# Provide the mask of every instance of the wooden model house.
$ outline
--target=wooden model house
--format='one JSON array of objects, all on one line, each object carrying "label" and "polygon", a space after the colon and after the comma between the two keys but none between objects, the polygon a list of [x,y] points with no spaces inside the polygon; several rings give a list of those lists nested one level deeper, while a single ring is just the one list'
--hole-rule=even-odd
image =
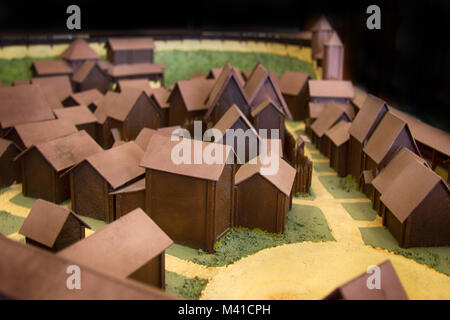
[{"label": "wooden model house", "polygon": [[161,126],[169,126],[170,106],[171,105],[167,102],[171,92],[163,87],[159,87],[161,88],[154,88],[150,90],[150,92],[149,96],[152,101],[161,111]]},{"label": "wooden model house", "polygon": [[70,187],[68,175],[61,175],[67,170],[89,156],[98,153],[102,151],[101,147],[84,131],[80,131],[70,135],[34,145],[21,153],[18,159],[20,160],[22,173],[22,191],[25,196],[36,198],[41,198],[48,201],[56,203],[60,203],[70,198]]},{"label": "wooden model house", "polygon": [[16,181],[19,182],[21,174],[19,164],[16,162],[14,160],[20,152],[20,150],[12,141],[0,138],[0,189],[7,187],[11,185]]},{"label": "wooden model house", "polygon": [[122,91],[125,87],[131,87],[139,89],[143,91],[149,96],[150,96],[150,92],[152,88],[151,88],[149,80],[145,78],[140,78],[136,79],[129,79],[119,80],[117,84],[117,87],[118,91]]},{"label": "wooden model house", "polygon": [[274,174],[268,174],[264,172],[264,166],[259,160],[257,164],[247,163],[240,167],[235,176],[234,225],[253,229],[258,228],[271,233],[283,233],[287,213],[290,207],[291,191],[297,171],[280,157],[278,171]]},{"label": "wooden model house", "polygon": [[167,100],[170,106],[169,115],[169,126],[180,125],[189,130],[193,125],[193,121],[198,120],[202,120],[208,107],[205,105],[205,101],[209,93],[215,84],[215,80],[205,79],[192,79],[194,80],[178,81]]},{"label": "wooden model house", "polygon": [[349,139],[350,137],[348,131],[352,123],[342,120],[328,130],[326,131],[325,135],[328,140],[328,145],[329,149],[328,153],[330,160],[330,167],[334,169],[340,177],[346,177],[349,171],[348,169],[349,165],[348,163],[349,153]]},{"label": "wooden model house", "polygon": [[308,82],[309,86],[310,102],[317,103],[327,103],[331,101],[344,104],[345,103],[350,103],[354,96],[354,91],[353,86],[351,81],[339,80],[309,80]]},{"label": "wooden model house", "polygon": [[98,102],[105,96],[101,92],[96,89],[89,89],[91,90],[82,91],[77,93],[73,93],[68,97],[62,101],[63,106],[66,107],[77,106],[84,105],[88,107],[91,112],[95,112]]},{"label": "wooden model house", "polygon": [[308,82],[310,78],[308,74],[298,72],[290,71],[285,71],[285,72],[280,80],[280,89],[292,115],[292,116],[295,121],[304,120],[307,118],[309,93]]},{"label": "wooden model house", "polygon": [[364,156],[363,149],[369,138],[384,115],[388,110],[387,106],[384,101],[372,95],[368,95],[365,100],[363,106],[355,118],[349,130],[350,137],[349,146],[349,173],[358,181],[360,178],[363,170]]},{"label": "wooden model house", "polygon": [[408,297],[392,264],[389,260],[388,260],[378,265],[380,269],[380,289],[375,288],[370,289],[367,284],[373,274],[371,273],[365,272],[354,279],[342,285],[329,294],[328,296],[323,299],[328,300],[408,300]]},{"label": "wooden model house", "polygon": [[[50,76],[48,77],[42,77],[32,78],[31,84],[39,85],[42,89],[44,93],[47,97],[52,94],[58,98],[59,103],[66,98],[72,94],[72,87],[69,76]],[[51,108],[54,109],[54,107]]]},{"label": "wooden model house", "polygon": [[139,281],[148,285],[165,289],[165,251],[173,242],[161,228],[151,220],[145,212],[140,209],[136,209],[98,231],[89,237],[73,245],[58,253],[59,256],[92,268],[101,272],[120,278],[127,278]]},{"label": "wooden model house", "polygon": [[136,63],[134,64],[125,64],[115,65],[108,68],[107,71],[110,78],[113,83],[118,83],[119,80],[126,79],[134,79],[145,78],[150,81],[159,81],[162,86],[164,85],[164,75],[165,65],[162,63]]},{"label": "wooden model house", "polygon": [[[156,134],[151,139],[140,165],[146,169],[146,212],[175,242],[210,252],[214,252],[214,244],[231,229],[233,224],[232,217],[232,196],[234,181],[234,165],[229,162],[232,158],[232,151],[230,147],[217,144],[182,138],[178,141],[171,141],[171,137]],[[192,151],[189,156],[188,163],[173,163],[171,154],[174,148],[180,147],[180,144]],[[198,155],[193,154],[199,149],[204,151],[207,148],[215,150],[217,162],[209,164],[203,159],[199,163],[196,159]]]},{"label": "wooden model house", "polygon": [[59,109],[53,110],[58,119],[66,120],[76,126],[79,131],[84,130],[94,139],[96,138],[96,125],[97,119],[87,107],[83,105],[84,106],[75,106],[68,108]]},{"label": "wooden model house", "polygon": [[65,75],[70,77],[73,73],[72,68],[63,60],[49,60],[47,61],[34,61],[32,66],[32,70],[33,76],[39,77],[46,76],[61,76]]},{"label": "wooden model house", "polygon": [[134,38],[109,38],[106,44],[107,56],[108,61],[114,65],[128,64],[147,63],[153,63],[154,59],[154,52],[155,46],[152,38],[148,37],[138,37]]},{"label": "wooden model house", "polygon": [[109,89],[110,85],[110,81],[109,77],[106,72],[102,70],[99,66],[96,61],[90,60],[83,63],[76,73],[73,74],[72,80],[75,87],[75,92],[84,91],[94,89],[100,90],[99,91],[104,94]]},{"label": "wooden model house", "polygon": [[418,161],[412,161],[410,165],[399,173],[399,175],[391,182],[389,186],[381,195],[380,199],[382,207],[383,224],[386,226],[402,248],[421,247],[450,246],[450,219],[449,215],[450,201],[450,191],[443,179],[428,167]]},{"label": "wooden model house", "polygon": [[324,45],[324,55],[322,65],[323,70],[323,74],[322,79],[327,80],[343,80],[344,52],[344,48],[343,44],[341,40],[335,31],[330,38]]},{"label": "wooden model house", "polygon": [[54,204],[38,198],[33,205],[29,214],[25,220],[19,232],[25,237],[26,243],[48,251],[57,252],[81,240],[85,237],[85,228],[92,228],[77,215],[68,209]]},{"label": "wooden model house", "polygon": [[311,41],[312,51],[312,59],[317,60],[321,60],[324,55],[324,45],[330,38],[334,31],[327,19],[325,17],[321,17],[312,28],[312,37]]},{"label": "wooden model house", "polygon": [[326,108],[322,111],[315,122],[311,125],[312,135],[312,141],[320,151],[322,153],[326,156],[329,156],[328,151],[328,145],[327,141],[324,137],[326,131],[342,120],[344,121],[351,122],[351,118],[346,111],[341,105],[332,102],[328,104]]},{"label": "wooden model house", "polygon": [[78,38],[73,41],[65,51],[61,54],[61,58],[69,64],[75,74],[81,66],[82,66],[84,62],[89,61],[99,61],[100,57],[89,45],[83,38]]},{"label": "wooden model house", "polygon": [[[223,68],[212,68],[206,76],[206,79],[212,79],[217,80],[222,72],[223,70]],[[235,67],[233,67],[233,68],[236,73],[238,79],[243,88],[245,85],[246,79],[245,81],[239,68]]]},{"label": "wooden model house", "polygon": [[370,137],[363,149],[364,154],[365,154],[363,167],[365,172],[363,176],[364,181],[360,183],[368,197],[371,197],[373,191],[370,182],[377,175],[379,171],[387,165],[397,151],[404,147],[419,155],[420,154],[415,141],[406,122],[400,119],[388,111],[383,117]]},{"label": "wooden model house", "polygon": [[138,145],[133,142],[127,142],[111,149],[94,154],[75,166],[70,172],[70,177],[72,208],[78,214],[110,222],[115,220],[115,214],[113,201],[114,197],[110,194],[120,188],[133,183],[142,178],[145,172],[139,165],[144,152]]},{"label": "wooden model house", "polygon": [[238,106],[246,117],[250,117],[250,107],[248,99],[239,79],[239,77],[229,62],[227,63],[223,69],[219,77],[216,81],[205,102],[207,111],[204,117],[205,122],[209,121],[214,124],[219,120],[232,105]]},{"label": "wooden model house", "polygon": [[96,128],[96,140],[104,149],[108,149],[113,145],[114,141],[111,131],[110,124],[110,120],[107,112],[108,106],[117,103],[119,93],[112,91],[108,91],[102,99],[97,101],[95,110],[93,115],[97,118]]},{"label": "wooden model house", "polygon": [[253,120],[254,127],[261,136],[262,134],[262,130],[266,129],[266,134],[264,138],[271,139],[272,137],[272,130],[278,130],[278,135],[276,138],[282,141],[286,140],[285,139],[285,114],[281,108],[269,98],[265,100],[259,105],[251,111],[251,115]]},{"label": "wooden model house", "polygon": [[139,208],[143,210],[145,209],[145,179],[141,179],[136,182],[119,189],[109,194],[113,197],[113,201],[115,208],[115,218],[116,220],[135,209]]}]

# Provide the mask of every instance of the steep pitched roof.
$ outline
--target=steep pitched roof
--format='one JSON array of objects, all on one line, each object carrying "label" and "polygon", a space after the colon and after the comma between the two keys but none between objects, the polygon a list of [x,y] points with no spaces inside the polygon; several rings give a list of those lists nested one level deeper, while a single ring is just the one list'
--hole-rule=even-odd
[{"label": "steep pitched roof", "polygon": [[245,164],[240,167],[235,176],[235,185],[238,185],[242,182],[247,180],[256,174],[259,174],[286,195],[289,196],[292,188],[296,173],[296,170],[292,167],[280,157],[279,162],[279,166],[278,170],[276,174],[270,175],[265,174],[262,170],[265,166],[259,161],[255,164],[249,163],[251,162]]},{"label": "steep pitched roof", "polygon": [[31,83],[38,85],[41,87],[45,94],[53,94],[57,96],[60,101],[66,98],[72,94],[72,86],[69,78],[66,74],[62,76],[56,76],[42,77],[32,78]]},{"label": "steep pitched roof", "polygon": [[4,153],[11,145],[19,151],[21,150],[11,141],[6,139],[0,138],[0,158]]},{"label": "steep pitched roof", "polygon": [[3,129],[8,128],[23,123],[55,119],[51,108],[40,86],[34,85],[23,85],[25,86],[9,87],[0,88],[0,124]]},{"label": "steep pitched roof", "polygon": [[[213,181],[218,181],[226,164],[227,160],[231,159],[232,150],[230,146],[183,138],[179,138],[178,141],[172,141],[172,136],[166,136],[159,134],[151,136],[148,146],[140,164],[142,167],[175,174]],[[208,147],[213,148],[218,152],[222,152],[219,163],[207,164],[202,156],[202,163],[195,163],[194,156],[194,151],[199,149],[203,151]],[[184,163],[176,164],[172,159],[172,150],[177,147],[183,146],[190,149],[190,163]]]},{"label": "steep pitched roof", "polygon": [[308,110],[309,118],[314,119],[316,119],[325,108],[328,105],[325,103],[316,103],[310,102],[308,106]]},{"label": "steep pitched roof", "polygon": [[351,121],[350,118],[342,107],[336,103],[330,102],[324,109],[320,114],[316,120],[311,126],[311,129],[320,137],[322,137],[328,129],[329,129],[335,124],[343,117],[349,122]]},{"label": "steep pitched roof", "polygon": [[285,116],[284,112],[269,98],[267,99],[266,99],[255,108],[251,111],[251,116],[254,117],[255,117],[264,110],[269,107],[271,107],[275,109],[277,111],[284,116]]},{"label": "steep pitched roof", "polygon": [[70,61],[73,60],[79,60],[98,59],[100,58],[98,54],[93,50],[85,40],[81,38],[76,38],[69,46],[61,55],[62,58]]},{"label": "steep pitched roof", "polygon": [[118,81],[118,85],[121,90],[126,87],[130,87],[137,88],[143,91],[150,97],[150,93],[151,89],[149,80],[146,78],[140,78],[138,79],[123,79]]},{"label": "steep pitched roof", "polygon": [[87,107],[83,105],[84,106],[76,106],[53,110],[58,119],[66,120],[75,125],[80,125],[89,123],[93,123],[97,121],[97,119]]},{"label": "steep pitched roof", "polygon": [[287,70],[284,73],[280,81],[280,89],[283,94],[294,95],[298,95],[308,82],[310,78],[308,74],[304,73],[291,71]]},{"label": "steep pitched roof", "polygon": [[218,130],[224,135],[226,134],[226,130],[229,129],[240,119],[243,121],[250,130],[254,131],[255,135],[258,136],[258,134],[253,126],[247,118],[242,112],[236,105],[232,105],[226,112],[219,120],[215,125],[214,128]]},{"label": "steep pitched roof", "polygon": [[45,61],[35,61],[33,62],[33,66],[38,76],[39,75],[49,75],[68,74],[72,74],[73,72],[72,68],[68,65],[66,61],[62,60],[49,60]]},{"label": "steep pitched roof", "polygon": [[84,82],[94,69],[97,68],[99,72],[105,75],[106,77],[106,74],[98,65],[96,61],[92,60],[86,60],[82,65],[74,75],[73,74],[72,80],[76,83],[80,83]]},{"label": "steep pitched roof", "polygon": [[322,16],[314,25],[312,28],[312,31],[329,31],[333,30],[329,22],[325,16]]},{"label": "steep pitched roof", "polygon": [[343,45],[343,44],[337,32],[333,32],[333,33],[329,39],[323,44],[326,46],[338,46],[342,47]]},{"label": "steep pitched roof", "polygon": [[140,97],[143,96],[148,100],[148,96],[141,90],[136,88],[130,87],[125,87],[106,107],[106,114],[110,117],[119,121],[124,121]]},{"label": "steep pitched roof", "polygon": [[332,127],[326,131],[325,135],[332,141],[332,143],[338,147],[349,141],[350,136],[349,135],[349,129],[352,124],[353,123],[349,122],[341,120],[336,124]]},{"label": "steep pitched roof", "polygon": [[353,86],[351,81],[339,80],[308,80],[309,86],[310,97],[315,98],[339,98],[354,99],[354,91]]},{"label": "steep pitched roof", "polygon": [[31,239],[48,247],[52,247],[57,239],[61,231],[69,216],[71,216],[78,220],[81,225],[90,229],[91,227],[77,215],[70,210],[47,201],[38,198],[33,205],[19,232],[26,237]]},{"label": "steep pitched roof", "polygon": [[[214,85],[215,81],[214,79],[191,79],[193,80],[179,81],[176,83],[176,87],[177,87],[185,104],[187,110],[190,111],[206,110],[205,100],[207,97],[209,92]],[[177,90],[173,89],[172,94]]]},{"label": "steep pitched roof", "polygon": [[157,131],[153,129],[147,128],[143,128],[136,137],[135,142],[141,149],[145,151],[149,142],[151,137],[155,134],[157,134]]},{"label": "steep pitched roof", "polygon": [[131,64],[113,65],[108,68],[108,74],[113,77],[139,76],[139,75],[143,76],[151,74],[160,74],[164,73],[165,65],[162,63],[134,63],[136,64]]},{"label": "steep pitched roof", "polygon": [[159,107],[164,109],[170,107],[168,100],[169,97],[171,92],[165,88],[163,87],[159,87],[161,88],[152,88],[149,93],[149,96],[156,102]]},{"label": "steep pitched roof", "polygon": [[368,95],[366,98],[363,106],[355,118],[351,127],[349,131],[350,135],[354,137],[358,142],[362,143],[369,138],[384,113],[388,112],[387,106],[384,101],[372,95]]},{"label": "steep pitched roof", "polygon": [[[209,78],[218,79],[220,75],[223,70],[223,68],[212,68],[207,76]],[[245,85],[245,81],[244,78],[243,78],[239,68],[237,67],[233,67],[234,71],[235,71],[239,81],[243,87]]]},{"label": "steep pitched roof", "polygon": [[354,87],[354,97],[352,100],[352,101],[354,105],[357,109],[362,109],[363,106],[366,99],[368,95],[365,91],[358,87]]},{"label": "steep pitched roof", "polygon": [[99,271],[115,276],[126,278],[146,264],[155,257],[164,252],[173,242],[161,228],[141,209],[135,209],[86,238],[59,252],[58,255],[90,267]]},{"label": "steep pitched roof", "polygon": [[145,50],[154,49],[155,47],[152,37],[137,37],[133,38],[129,37],[130,38],[108,38],[107,43],[111,48],[111,49],[115,51],[130,50]]},{"label": "steep pitched roof", "polygon": [[73,99],[78,105],[85,105],[87,106],[92,103],[95,103],[102,99],[104,96],[99,90],[94,88],[94,89],[87,90],[75,93],[73,93],[68,97]]},{"label": "steep pitched roof", "polygon": [[104,124],[108,116],[107,111],[109,105],[116,103],[117,98],[119,95],[119,93],[112,91],[108,91],[104,97],[97,102],[97,108],[94,113],[94,115],[97,119],[97,123]]}]

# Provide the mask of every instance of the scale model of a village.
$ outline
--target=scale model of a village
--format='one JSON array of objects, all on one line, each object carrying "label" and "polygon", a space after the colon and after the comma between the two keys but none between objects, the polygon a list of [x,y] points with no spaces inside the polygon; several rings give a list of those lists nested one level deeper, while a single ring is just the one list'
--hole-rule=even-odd
[{"label": "scale model of a village", "polygon": [[[343,80],[343,42],[324,17],[306,34],[311,46],[229,41],[155,41],[148,37],[109,38],[104,45],[76,37],[68,44],[41,46],[33,56],[32,46],[1,48],[0,118],[0,297],[14,299],[323,299],[450,299],[450,194],[448,186],[450,134],[433,127]],[[181,141],[193,151],[182,156],[190,160],[213,145],[221,161],[211,162],[175,163],[172,152]],[[256,158],[248,144],[243,155],[237,152],[234,138],[225,135],[230,128],[246,131],[245,144],[258,141]],[[177,71],[201,56],[209,56],[184,78],[177,78]],[[211,142],[199,141],[207,129],[215,128],[222,134]],[[67,279],[78,271],[81,277],[71,286]],[[18,63],[26,64],[25,72],[11,72]],[[269,173],[267,159],[277,164],[277,171]],[[200,139],[194,139],[194,130],[200,130]],[[261,137],[262,129],[268,129],[268,136]]]}]

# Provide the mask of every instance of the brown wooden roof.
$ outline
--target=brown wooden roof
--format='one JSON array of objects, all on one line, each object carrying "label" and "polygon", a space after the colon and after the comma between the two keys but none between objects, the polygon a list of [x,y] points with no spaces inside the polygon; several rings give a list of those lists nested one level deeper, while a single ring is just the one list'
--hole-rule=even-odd
[{"label": "brown wooden roof", "polygon": [[106,105],[106,113],[108,117],[115,119],[119,121],[124,121],[127,117],[129,113],[135,105],[139,97],[143,96],[148,100],[148,96],[141,90],[136,88],[130,87],[125,87],[111,102]]},{"label": "brown wooden roof", "polygon": [[70,96],[74,101],[78,103],[78,105],[84,105],[88,106],[89,104],[97,102],[103,98],[104,96],[99,90],[94,88],[94,89],[87,90],[75,93],[72,93]]},{"label": "brown wooden roof", "polygon": [[315,98],[339,98],[354,99],[354,91],[353,86],[351,81],[337,80],[308,80],[309,86],[310,97]]},{"label": "brown wooden roof", "polygon": [[68,290],[66,285],[68,276],[67,271],[69,266],[76,264],[72,261],[56,255],[10,239],[0,235],[0,251],[2,255],[0,262],[0,296],[6,297],[10,299],[39,300],[43,299],[56,300],[85,300],[89,299],[96,300],[122,300],[129,299],[133,300],[154,299],[174,299],[171,295],[167,294],[160,290],[131,280],[120,279],[92,269],[83,265],[79,265],[81,272],[81,290]]},{"label": "brown wooden roof", "polygon": [[143,128],[136,137],[135,142],[141,149],[145,151],[150,140],[150,139],[153,135],[158,133],[156,130],[148,128]]},{"label": "brown wooden roof", "polygon": [[141,179],[136,182],[121,188],[120,188],[117,190],[109,193],[110,195],[121,194],[130,193],[145,190],[146,186],[145,185],[145,178],[143,179]]},{"label": "brown wooden roof", "polygon": [[72,74],[73,72],[72,68],[63,60],[50,60],[46,61],[35,61],[33,62],[33,66],[36,71],[37,75],[41,76],[42,75],[49,75],[68,74]]},{"label": "brown wooden roof", "polygon": [[240,167],[235,176],[235,185],[239,185],[241,182],[245,181],[250,178],[256,174],[259,174],[271,183],[282,192],[289,197],[291,192],[296,173],[296,170],[287,163],[287,162],[280,158],[278,172],[272,175],[268,175],[264,174],[261,169],[266,166],[259,161],[255,164],[249,163],[251,162],[245,164]]},{"label": "brown wooden roof", "polygon": [[0,88],[0,126],[5,129],[23,123],[55,119],[51,108],[42,90],[42,88],[36,85],[23,85],[25,86],[9,87]]},{"label": "brown wooden roof", "polygon": [[162,127],[158,128],[157,131],[159,133],[161,133],[171,135],[175,133],[177,133],[178,129],[182,129],[182,127],[178,125],[174,125],[176,126]]},{"label": "brown wooden roof", "polygon": [[48,247],[52,248],[69,216],[72,216],[79,221],[80,225],[90,229],[91,227],[77,215],[70,210],[47,201],[38,198],[33,205],[19,232],[22,235]]},{"label": "brown wooden roof", "polygon": [[250,112],[252,117],[256,117],[257,115],[268,107],[272,107],[273,108],[284,116],[285,116],[284,112],[274,102],[273,102],[270,98],[266,99]]},{"label": "brown wooden roof", "polygon": [[[224,68],[212,68],[209,73],[208,76],[208,77],[210,76],[214,79],[218,79],[223,69]],[[243,78],[239,68],[237,67],[233,67],[233,68],[236,73],[238,79],[241,85],[243,86],[245,85],[245,81],[244,78]]]},{"label": "brown wooden roof", "polygon": [[19,151],[21,150],[11,141],[6,139],[0,138],[0,158],[4,153],[4,152],[8,149],[10,145],[12,145]]},{"label": "brown wooden roof", "polygon": [[311,125],[311,129],[321,138],[329,128],[330,129],[341,117],[345,117],[348,122],[351,122],[350,118],[342,107],[338,103],[330,102],[319,115],[315,122]]},{"label": "brown wooden roof", "polygon": [[81,38],[78,38],[73,41],[65,51],[61,54],[61,58],[71,61],[72,60],[79,60],[98,59],[100,58],[98,54],[93,50],[85,40]]},{"label": "brown wooden roof", "polygon": [[325,103],[316,103],[310,102],[308,106],[308,108],[309,118],[314,119],[316,119],[322,111],[323,111],[327,104]]},{"label": "brown wooden roof", "polygon": [[137,79],[123,79],[118,81],[118,85],[121,90],[126,87],[130,87],[137,88],[143,91],[149,96],[150,96],[151,92],[150,81],[146,78],[141,78]]},{"label": "brown wooden roof", "polygon": [[90,267],[94,269],[117,277],[126,278],[146,264],[155,257],[164,252],[173,242],[161,228],[141,209],[135,209],[86,238],[66,248],[58,253],[58,255]]},{"label": "brown wooden roof", "polygon": [[354,87],[354,93],[355,91],[354,97],[352,101],[354,105],[357,109],[361,109],[368,95],[365,91],[358,87]]},{"label": "brown wooden roof", "polygon": [[152,38],[148,37],[136,37],[134,38],[131,37],[127,38],[108,38],[107,43],[111,48],[111,49],[115,51],[132,50],[150,50],[155,48],[155,46]]},{"label": "brown wooden roof", "polygon": [[222,134],[223,137],[226,133],[226,130],[232,128],[233,125],[240,119],[245,123],[248,128],[248,129],[252,130],[257,137],[258,137],[258,133],[248,119],[236,105],[232,105],[219,120],[216,124],[215,123],[214,129],[219,130]]},{"label": "brown wooden roof", "polygon": [[143,75],[160,74],[164,73],[165,67],[164,63],[135,63],[137,64],[132,64],[112,65],[108,70],[108,74],[113,77],[119,77],[134,76]]},{"label": "brown wooden roof", "polygon": [[154,100],[160,108],[169,108],[170,106],[168,102],[168,98],[169,98],[171,92],[165,88],[163,87],[159,87],[161,88],[152,88],[150,91],[150,97],[154,99]]},{"label": "brown wooden roof", "polygon": [[79,125],[84,124],[93,123],[97,121],[97,119],[92,113],[86,106],[75,106],[71,107],[53,110],[58,119],[64,119],[70,122],[75,125]]},{"label": "brown wooden roof", "polygon": [[[216,81],[213,79],[191,79],[193,80],[179,81],[176,84],[176,86],[179,90],[182,98],[188,111],[193,111],[204,110],[208,108],[205,104],[205,101],[211,89],[214,85]],[[172,92],[175,92],[175,88]]]},{"label": "brown wooden roof", "polygon": [[82,65],[74,75],[73,74],[72,80],[76,83],[83,83],[92,71],[93,69],[98,68],[98,69],[101,73],[105,72],[100,68],[95,60],[86,60]]},{"label": "brown wooden roof", "polygon": [[112,104],[116,103],[117,98],[119,95],[119,93],[112,91],[108,91],[103,98],[97,101],[97,108],[94,113],[94,115],[97,119],[97,123],[104,124],[108,116],[107,111],[109,107],[108,106]]},{"label": "brown wooden roof", "polygon": [[72,94],[72,88],[70,80],[66,74],[62,76],[56,76],[42,77],[32,78],[31,83],[41,86],[41,87],[45,94],[53,94],[57,96],[60,101],[66,98]]},{"label": "brown wooden roof", "polygon": [[342,47],[343,45],[343,44],[337,32],[333,32],[333,33],[329,39],[323,44],[326,46],[337,46]]},{"label": "brown wooden roof", "polygon": [[364,143],[369,137],[372,133],[378,123],[377,120],[388,110],[386,105],[384,101],[372,95],[367,95],[364,104],[359,112],[355,118],[349,132],[355,139],[361,143]]},{"label": "brown wooden roof", "polygon": [[[183,138],[179,138],[179,141],[172,141],[172,137],[156,134],[151,137],[148,146],[140,164],[144,168],[152,169],[201,179],[214,181],[218,181],[223,171],[227,160],[231,159],[232,150],[230,146],[211,143]],[[202,163],[198,164],[194,162],[194,150],[200,149],[204,151],[208,147],[215,147],[215,150],[222,149],[222,155],[220,163],[207,164],[202,157]],[[184,143],[191,148],[190,163],[183,163],[177,164],[172,161],[172,150],[181,143]]]},{"label": "brown wooden roof", "polygon": [[312,28],[312,31],[328,31],[333,30],[329,22],[325,16],[322,16],[314,25]]},{"label": "brown wooden roof", "polygon": [[326,131],[325,135],[332,141],[332,143],[338,147],[342,145],[348,141],[350,137],[348,132],[350,127],[353,123],[341,120],[336,124],[332,127]]},{"label": "brown wooden roof", "polygon": [[307,85],[308,81],[310,78],[308,74],[304,73],[286,70],[280,80],[280,89],[283,94],[292,95],[294,96],[299,94],[303,88]]}]

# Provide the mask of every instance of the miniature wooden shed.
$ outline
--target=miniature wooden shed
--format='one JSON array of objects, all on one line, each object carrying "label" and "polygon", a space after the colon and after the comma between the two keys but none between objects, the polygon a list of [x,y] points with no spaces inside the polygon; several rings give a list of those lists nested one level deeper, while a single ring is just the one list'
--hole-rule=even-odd
[{"label": "miniature wooden shed", "polygon": [[311,43],[312,49],[311,51],[312,55],[312,59],[319,60],[323,58],[324,54],[324,44],[326,43],[333,33],[333,29],[327,19],[323,15],[315,24],[312,29],[312,36]]},{"label": "miniature wooden shed", "polygon": [[134,38],[109,38],[105,46],[107,51],[107,58],[109,62],[115,65],[125,64],[148,63],[153,63],[154,59],[154,52],[155,46],[152,38],[148,37],[136,37]]},{"label": "miniature wooden shed", "polygon": [[298,72],[290,71],[285,71],[285,72],[280,80],[280,89],[292,115],[292,116],[295,121],[304,120],[307,118],[308,108],[309,91],[308,82],[310,78],[308,74]]},{"label": "miniature wooden shed", "polygon": [[213,124],[219,120],[232,105],[238,106],[246,117],[250,117],[250,107],[248,99],[239,79],[239,76],[228,61],[210,92],[205,102],[207,110],[203,120],[206,122],[210,121]]},{"label": "miniature wooden shed", "polygon": [[103,99],[104,95],[96,89],[92,89],[84,91],[73,93],[68,97],[62,101],[63,106],[66,107],[77,106],[84,105],[88,107],[91,112],[95,112],[98,102]]},{"label": "miniature wooden shed", "polygon": [[135,209],[139,208],[143,210],[145,209],[145,179],[141,179],[136,182],[119,189],[109,194],[113,197],[113,201],[115,208],[115,218],[116,220]]},{"label": "miniature wooden shed", "polygon": [[377,265],[380,269],[380,289],[375,288],[370,289],[367,284],[373,274],[373,273],[364,272],[363,274],[337,288],[326,297],[323,299],[328,300],[408,300],[408,297],[391,262],[389,260]]},{"label": "miniature wooden shed", "polygon": [[32,78],[31,84],[39,85],[42,89],[44,93],[47,97],[52,94],[58,98],[59,102],[65,99],[72,94],[72,87],[69,76],[63,75],[65,76],[56,76],[42,77]]},{"label": "miniature wooden shed", "polygon": [[72,210],[81,215],[110,222],[115,220],[115,215],[113,197],[109,194],[120,188],[133,183],[142,178],[145,172],[139,165],[144,152],[138,145],[133,142],[127,142],[111,149],[91,155],[73,168],[70,172],[70,185],[72,205]]},{"label": "miniature wooden shed", "polygon": [[164,75],[165,65],[162,63],[136,63],[134,64],[125,64],[115,65],[108,68],[107,71],[110,78],[113,83],[118,83],[119,80],[126,79],[134,79],[145,78],[150,81],[160,82],[163,87],[164,83]]},{"label": "miniature wooden shed", "polygon": [[83,105],[84,106],[75,106],[68,108],[59,109],[53,110],[58,119],[66,120],[76,126],[77,130],[85,130],[94,140],[96,137],[96,125],[97,119],[87,107]]},{"label": "miniature wooden shed", "polygon": [[166,127],[164,126],[169,126],[170,104],[168,103],[168,99],[170,95],[171,91],[170,91],[163,87],[159,87],[161,88],[151,88],[149,96],[152,101],[161,111],[161,126]]},{"label": "miniature wooden shed", "polygon": [[50,60],[42,61],[44,60],[33,61],[32,68],[33,76],[39,77],[46,76],[60,76],[65,75],[70,77],[73,73],[72,68],[68,65],[66,61],[62,60]]},{"label": "miniature wooden shed", "polygon": [[353,85],[351,81],[339,80],[309,80],[308,83],[309,87],[310,101],[316,103],[326,103],[332,101],[340,103],[350,103],[354,96],[354,90]]},{"label": "miniature wooden shed", "polygon": [[36,198],[41,198],[48,201],[56,203],[60,203],[70,198],[70,187],[68,175],[60,176],[67,170],[89,156],[102,151],[101,147],[84,131],[80,131],[69,135],[45,142],[34,145],[21,153],[18,159],[20,159],[22,174],[22,191],[25,196]]},{"label": "miniature wooden shed", "polygon": [[450,191],[443,179],[428,167],[418,161],[412,161],[409,166],[400,172],[396,178],[381,195],[383,223],[389,230],[396,239],[402,248],[417,247],[425,247],[446,246],[450,246],[450,208]]},{"label": "miniature wooden shed", "polygon": [[271,233],[283,233],[286,219],[286,214],[289,210],[290,206],[291,192],[296,173],[296,170],[290,166],[287,162],[280,158],[278,170],[276,173],[269,173],[265,171],[264,166],[259,160],[257,164],[247,163],[240,167],[235,176],[235,200],[234,225],[249,228],[258,228]]},{"label": "miniature wooden shed", "polygon": [[84,62],[74,75],[73,74],[72,80],[75,87],[75,92],[84,91],[94,89],[100,90],[99,91],[104,94],[109,89],[110,85],[110,79],[106,72],[102,70],[99,66],[96,61],[90,60],[85,62]]},{"label": "miniature wooden shed", "polygon": [[342,120],[328,130],[326,131],[325,135],[328,140],[327,144],[329,148],[328,154],[330,159],[330,167],[334,169],[340,177],[346,177],[349,171],[348,169],[349,165],[348,163],[349,151],[349,139],[350,137],[348,131],[352,123]]},{"label": "miniature wooden shed", "polygon": [[343,80],[344,55],[344,48],[343,44],[341,40],[335,31],[330,38],[324,44],[324,55],[322,65],[323,70],[322,72],[323,74],[322,79],[329,80]]},{"label": "miniature wooden shed", "polygon": [[272,130],[278,130],[278,136],[273,138],[281,139],[281,141],[285,141],[285,114],[281,108],[275,103],[270,99],[266,99],[258,106],[252,110],[251,114],[253,121],[254,126],[258,133],[262,136],[262,130],[266,129],[266,134],[264,138],[271,139],[273,134]]},{"label": "miniature wooden shed", "polygon": [[14,161],[15,157],[20,153],[20,150],[12,141],[0,138],[0,189],[7,187],[14,183],[15,181],[19,182],[21,179],[21,175],[20,168],[18,163]]},{"label": "miniature wooden shed", "polygon": [[65,51],[61,54],[61,58],[69,64],[72,69],[75,74],[82,65],[86,61],[99,61],[100,57],[89,45],[83,38],[78,38],[73,41]]},{"label": "miniature wooden shed", "polygon": [[360,179],[363,168],[364,158],[363,148],[369,138],[384,115],[388,110],[387,106],[384,101],[372,95],[368,95],[361,109],[355,118],[349,130],[350,137],[349,146],[349,172],[356,180]]},{"label": "miniature wooden shed", "polygon": [[38,199],[33,205],[19,232],[25,237],[26,243],[48,251],[57,252],[77,242],[85,237],[85,228],[92,229],[84,220],[70,210],[41,199]]},{"label": "miniature wooden shed", "polygon": [[[234,179],[234,164],[227,162],[232,160],[232,149],[228,146],[181,138],[180,141],[171,141],[171,137],[156,134],[151,139],[140,165],[146,169],[146,212],[175,242],[210,252],[214,252],[214,244],[231,229],[233,224],[232,217],[232,203]],[[183,146],[192,150],[187,163],[176,164],[171,158],[172,150],[177,147]],[[198,158],[194,150],[204,150],[207,148],[215,150],[218,163],[206,163],[204,157],[201,163],[194,163],[194,158]]]},{"label": "miniature wooden shed", "polygon": [[161,228],[141,209],[136,209],[114,222],[104,227],[89,237],[73,245],[58,253],[58,255],[99,271],[116,277],[133,279],[149,285],[165,289],[165,251],[173,242]]}]

